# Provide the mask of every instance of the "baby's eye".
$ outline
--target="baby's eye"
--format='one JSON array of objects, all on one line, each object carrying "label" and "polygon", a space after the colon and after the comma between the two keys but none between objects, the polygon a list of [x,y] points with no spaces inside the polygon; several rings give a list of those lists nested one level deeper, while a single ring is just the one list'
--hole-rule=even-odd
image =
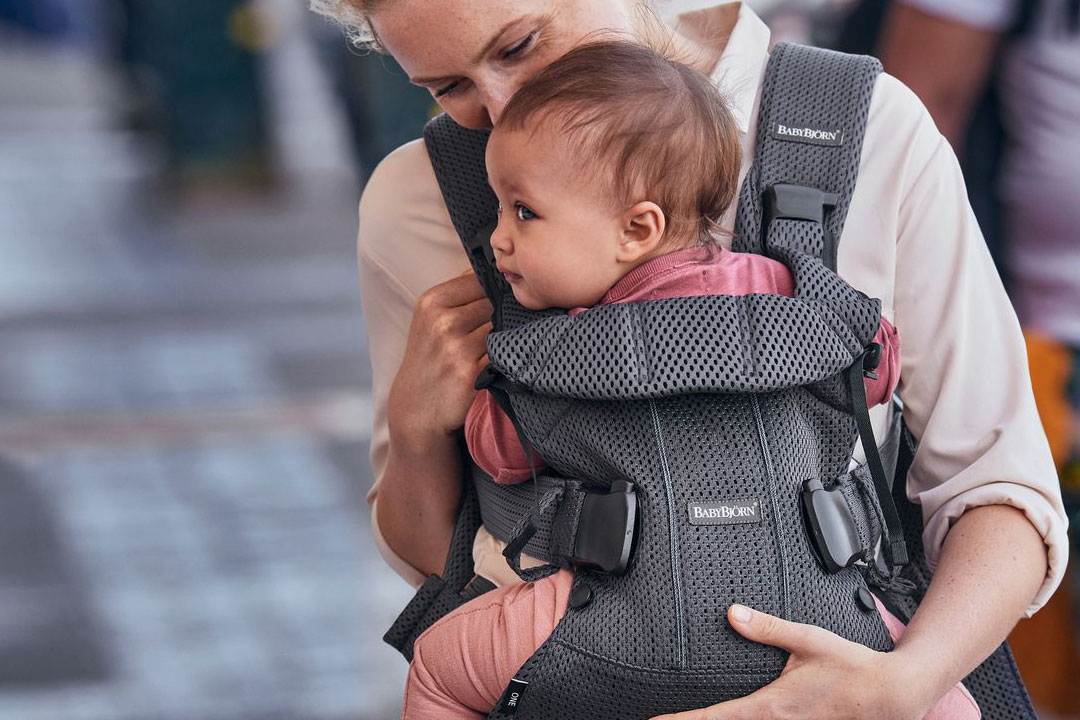
[{"label": "baby's eye", "polygon": [[501,217],[503,210],[503,208],[501,202],[497,204],[497,216]]},{"label": "baby's eye", "polygon": [[522,221],[534,219],[538,216],[529,208],[521,203],[516,203],[515,206],[517,218]]}]

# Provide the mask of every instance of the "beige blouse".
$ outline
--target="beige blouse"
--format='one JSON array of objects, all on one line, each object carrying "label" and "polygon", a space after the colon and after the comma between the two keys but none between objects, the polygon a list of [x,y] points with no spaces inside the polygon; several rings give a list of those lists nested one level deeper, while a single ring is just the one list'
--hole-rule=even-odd
[{"label": "beige blouse", "polygon": [[[907,496],[921,505],[925,522],[924,545],[932,567],[952,522],[969,507],[1003,503],[1022,509],[1049,547],[1048,576],[1028,609],[1029,615],[1043,605],[1062,579],[1068,552],[1065,516],[1056,474],[1034,405],[1021,330],[970,209],[957,160],[919,100],[897,80],[882,73],[872,96],[859,173],[839,248],[838,271],[853,286],[882,301],[883,314],[898,328],[903,342],[899,391],[906,421],[920,442],[908,479]],[[403,356],[414,305],[421,292],[470,268],[445,208],[422,141],[417,140],[394,151],[375,170],[361,199],[358,247],[362,297],[373,371],[374,421],[370,453],[376,481],[367,496],[373,510],[388,453],[387,396]],[[731,28],[732,8],[717,7],[679,16],[687,35],[707,31],[713,39],[731,34],[711,77],[728,96],[741,132],[744,153],[742,177],[749,167],[755,142],[757,110],[769,46],[769,29],[750,9],[742,5]],[[501,545],[482,529],[473,548],[478,573],[499,583],[515,580],[501,554]],[[393,553],[382,538],[372,514],[375,540],[386,560],[404,579],[418,586],[425,578]],[[886,410],[881,406],[871,413],[877,434],[886,431]],[[734,225],[734,207],[724,222],[729,230]]]}]

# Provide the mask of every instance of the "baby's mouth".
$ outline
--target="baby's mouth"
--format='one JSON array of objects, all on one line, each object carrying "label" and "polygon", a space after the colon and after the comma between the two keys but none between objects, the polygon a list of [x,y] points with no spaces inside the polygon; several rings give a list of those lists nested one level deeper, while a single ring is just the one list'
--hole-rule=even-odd
[{"label": "baby's mouth", "polygon": [[501,270],[502,273],[507,281],[512,285],[519,282],[524,278],[519,274],[515,273],[505,270]]}]

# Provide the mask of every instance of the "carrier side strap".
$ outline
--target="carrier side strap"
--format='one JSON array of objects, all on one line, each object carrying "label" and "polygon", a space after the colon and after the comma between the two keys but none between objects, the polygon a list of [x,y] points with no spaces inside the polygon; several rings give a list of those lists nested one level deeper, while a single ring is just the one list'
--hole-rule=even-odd
[{"label": "carrier side strap", "polygon": [[876,359],[866,368],[862,362],[855,363],[847,372],[848,386],[855,419],[879,502],[884,526],[883,551],[890,570],[894,574],[909,561],[907,548],[896,507],[893,501],[891,484],[885,473],[884,466],[879,454],[868,412],[864,381],[864,373],[873,370],[877,363]]},{"label": "carrier side strap", "polygon": [[741,188],[734,250],[763,253],[762,232],[763,193],[775,184],[791,184],[811,187],[835,197],[832,209],[824,217],[824,236],[816,241],[806,237],[807,245],[799,249],[817,254],[831,270],[836,268],[836,250],[857,178],[870,100],[881,64],[872,57],[847,55],[809,46],[781,43],[773,50],[766,71],[758,120],[755,160]]}]

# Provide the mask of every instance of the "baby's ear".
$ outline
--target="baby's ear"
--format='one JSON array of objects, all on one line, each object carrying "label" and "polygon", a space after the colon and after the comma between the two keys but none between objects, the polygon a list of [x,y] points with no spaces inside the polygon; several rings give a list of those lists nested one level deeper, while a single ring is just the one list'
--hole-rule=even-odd
[{"label": "baby's ear", "polygon": [[656,203],[649,201],[642,201],[624,211],[617,260],[621,262],[636,262],[653,252],[658,246],[666,228],[666,219],[664,213]]}]

